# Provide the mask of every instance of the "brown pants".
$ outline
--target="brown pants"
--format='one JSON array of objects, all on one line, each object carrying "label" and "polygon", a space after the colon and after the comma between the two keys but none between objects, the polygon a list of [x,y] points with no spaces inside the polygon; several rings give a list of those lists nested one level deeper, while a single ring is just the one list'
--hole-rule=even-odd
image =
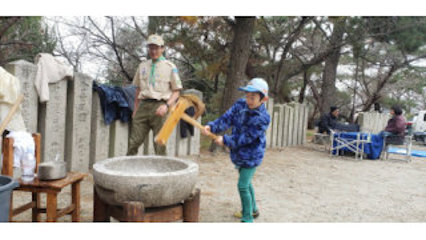
[{"label": "brown pants", "polygon": [[[145,142],[146,136],[147,138],[151,129],[153,133],[155,137],[162,127],[167,115],[162,117],[155,115],[157,108],[161,105],[165,103],[164,101],[153,101],[141,100],[140,102],[134,118],[132,120],[128,145],[128,150],[127,155],[136,155],[141,144]],[[153,141],[156,155],[166,155],[166,146],[158,145]]]}]

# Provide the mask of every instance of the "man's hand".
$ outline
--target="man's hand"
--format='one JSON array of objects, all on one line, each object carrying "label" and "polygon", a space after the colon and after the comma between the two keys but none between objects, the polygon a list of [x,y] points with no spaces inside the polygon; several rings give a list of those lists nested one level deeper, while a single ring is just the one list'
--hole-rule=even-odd
[{"label": "man's hand", "polygon": [[160,105],[157,109],[155,113],[157,116],[161,116],[161,117],[165,115],[167,113],[168,109],[167,105],[165,104],[161,104],[163,105]]}]

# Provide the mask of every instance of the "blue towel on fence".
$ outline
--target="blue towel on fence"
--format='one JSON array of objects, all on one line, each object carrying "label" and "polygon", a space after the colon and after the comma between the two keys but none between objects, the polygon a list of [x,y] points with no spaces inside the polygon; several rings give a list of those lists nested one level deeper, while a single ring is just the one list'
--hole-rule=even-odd
[{"label": "blue towel on fence", "polygon": [[[367,155],[368,159],[379,159],[383,146],[383,138],[378,134],[372,134],[371,137],[371,142],[369,143],[365,143],[364,146],[364,153]],[[343,132],[341,133],[335,133],[335,137],[339,136],[341,138],[349,140],[355,140],[357,137],[358,132]],[[361,133],[360,138],[363,139],[367,139],[367,133]],[[345,147],[341,149],[344,151],[351,151],[347,148]],[[335,140],[333,143],[333,147],[337,146],[337,144]],[[333,154],[335,154],[335,151],[333,151]]]},{"label": "blue towel on fence", "polygon": [[100,99],[101,107],[104,118],[105,124],[108,125],[115,120],[119,119],[123,122],[129,122],[132,114],[132,110],[127,99],[124,91],[119,87],[112,87],[94,82],[93,85],[93,90],[97,91]]}]

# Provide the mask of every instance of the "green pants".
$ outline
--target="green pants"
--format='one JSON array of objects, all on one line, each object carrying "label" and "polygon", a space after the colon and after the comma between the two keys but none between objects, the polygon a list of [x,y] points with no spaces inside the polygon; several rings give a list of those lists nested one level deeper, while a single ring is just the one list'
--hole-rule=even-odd
[{"label": "green pants", "polygon": [[[147,138],[151,129],[153,133],[155,137],[162,127],[167,115],[161,117],[154,114],[159,106],[165,103],[164,101],[153,101],[141,100],[137,109],[134,117],[131,124],[130,133],[128,144],[128,150],[127,155],[136,155],[141,144],[145,142],[146,136]],[[166,146],[157,145],[154,141],[154,146],[156,155],[166,155]]]},{"label": "green pants", "polygon": [[257,211],[258,210],[256,204],[254,190],[251,182],[253,177],[256,170],[255,166],[254,168],[239,168],[239,172],[238,189],[240,195],[242,208],[242,217],[241,221],[244,222],[253,222],[253,212]]}]

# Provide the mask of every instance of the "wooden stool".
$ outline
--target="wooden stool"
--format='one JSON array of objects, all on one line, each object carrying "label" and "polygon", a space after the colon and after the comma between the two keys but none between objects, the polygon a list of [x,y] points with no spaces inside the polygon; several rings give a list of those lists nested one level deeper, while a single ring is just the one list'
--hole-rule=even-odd
[{"label": "wooden stool", "polygon": [[[13,191],[24,191],[32,193],[32,201],[13,210],[13,192],[11,193],[9,220],[11,222],[13,217],[29,209],[32,209],[32,222],[40,222],[40,213],[47,213],[47,222],[55,222],[58,218],[67,214],[72,215],[72,221],[76,222],[80,221],[80,182],[88,175],[84,173],[69,172],[65,178],[57,180],[45,181],[40,180],[36,177],[32,182],[23,182],[22,179],[18,179],[19,184],[20,186]],[[3,162],[2,175],[13,176],[13,138],[3,138]],[[67,185],[71,185],[71,190],[72,200],[71,205],[63,209],[57,209],[57,196]],[[35,141],[36,169],[40,161],[40,150],[41,134],[32,134]],[[47,193],[47,208],[41,208],[40,206],[40,193]]]},{"label": "wooden stool", "polygon": [[194,193],[187,199],[180,203],[171,206],[148,208],[144,208],[143,202],[127,202],[122,205],[111,205],[103,201],[96,193],[96,188],[94,188],[94,209],[93,222],[110,222],[110,216],[122,222],[170,222],[182,220],[185,222],[199,222],[199,216],[200,194],[200,189],[195,189]]}]

